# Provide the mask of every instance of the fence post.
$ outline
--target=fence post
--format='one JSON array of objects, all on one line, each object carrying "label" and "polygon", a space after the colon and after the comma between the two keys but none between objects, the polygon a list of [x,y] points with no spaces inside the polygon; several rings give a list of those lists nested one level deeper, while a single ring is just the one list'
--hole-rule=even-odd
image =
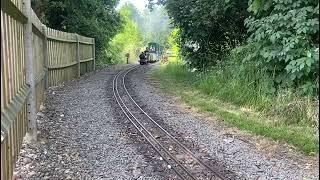
[{"label": "fence post", "polygon": [[74,34],[76,35],[77,47],[76,46],[77,50],[76,49],[77,52],[76,57],[78,64],[78,77],[80,77],[81,68],[80,55],[80,50],[79,35],[78,34]]},{"label": "fence post", "polygon": [[48,56],[47,41],[48,43],[47,38],[47,29],[45,25],[42,25],[42,28],[44,37],[43,41],[44,45],[43,47],[44,47],[43,51],[44,55],[44,60],[45,76],[44,78],[45,82],[45,89],[48,89],[49,85],[48,74]]},{"label": "fence post", "polygon": [[95,39],[93,38],[92,37],[93,41],[92,49],[93,53],[92,51],[93,57],[93,69],[95,72],[96,68],[96,64],[95,51]]},{"label": "fence post", "polygon": [[33,46],[32,48],[33,34],[32,29],[31,14],[32,9],[31,8],[31,0],[23,0],[23,12],[28,19],[27,23],[24,26],[24,49],[25,53],[26,75],[26,82],[30,87],[30,93],[27,99],[27,107],[28,115],[27,113],[28,122],[28,126],[27,139],[29,142],[33,142],[37,141],[37,136],[36,107],[36,94],[34,69],[33,54]]}]

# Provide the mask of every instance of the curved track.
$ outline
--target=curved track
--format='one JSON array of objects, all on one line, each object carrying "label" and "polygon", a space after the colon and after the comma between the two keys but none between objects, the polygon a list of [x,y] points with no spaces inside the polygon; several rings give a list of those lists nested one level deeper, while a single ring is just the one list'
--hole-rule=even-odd
[{"label": "curved track", "polygon": [[125,115],[129,120],[141,134],[150,144],[168,165],[168,167],[173,169],[177,175],[182,179],[228,179],[219,173],[219,171],[211,167],[204,162],[191,151],[180,142],[161,126],[140,107],[133,98],[130,94],[127,88],[126,83],[126,77],[128,73],[138,68],[140,66],[134,66],[119,72],[113,79],[113,92],[115,99]]}]

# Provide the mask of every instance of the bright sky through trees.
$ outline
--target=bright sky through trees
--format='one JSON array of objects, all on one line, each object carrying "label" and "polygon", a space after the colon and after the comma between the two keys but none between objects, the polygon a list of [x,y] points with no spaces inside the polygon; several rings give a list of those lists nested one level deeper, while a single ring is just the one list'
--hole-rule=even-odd
[{"label": "bright sky through trees", "polygon": [[142,12],[145,8],[146,4],[147,6],[148,0],[120,0],[120,2],[117,8],[118,9],[122,7],[122,6],[128,2],[129,2],[136,6],[139,11]]}]

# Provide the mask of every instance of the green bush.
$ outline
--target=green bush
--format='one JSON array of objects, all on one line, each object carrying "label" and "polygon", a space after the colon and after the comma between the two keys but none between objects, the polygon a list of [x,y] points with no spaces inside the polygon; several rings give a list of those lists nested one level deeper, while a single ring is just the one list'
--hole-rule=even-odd
[{"label": "green bush", "polygon": [[319,1],[315,0],[269,0],[265,1],[259,0],[253,0],[249,9],[253,12],[252,16],[247,19],[245,23],[251,35],[248,42],[256,42],[256,46],[255,50],[249,57],[260,63],[262,67],[275,75],[275,82],[283,86],[289,87],[291,86],[300,88],[304,94],[318,94],[319,90],[318,86],[319,78],[319,5]]},{"label": "green bush", "polygon": [[107,50],[106,50],[99,54],[100,55],[96,58],[99,59],[99,60],[97,65],[102,67],[109,64],[121,64],[126,62],[125,58],[126,58],[124,54],[122,52],[121,54],[122,50],[121,46],[114,44],[108,46]]}]

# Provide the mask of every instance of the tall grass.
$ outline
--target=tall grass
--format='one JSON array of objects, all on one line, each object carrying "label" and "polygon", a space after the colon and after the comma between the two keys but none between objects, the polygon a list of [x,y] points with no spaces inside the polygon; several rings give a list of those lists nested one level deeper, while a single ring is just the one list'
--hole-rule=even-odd
[{"label": "tall grass", "polygon": [[[319,102],[317,97],[302,97],[292,89],[283,89],[275,91],[273,77],[265,71],[258,68],[251,63],[243,62],[236,60],[230,61],[234,64],[223,64],[205,73],[199,73],[190,71],[181,59],[176,60],[171,61],[165,66],[153,72],[153,76],[159,79],[162,84],[173,91],[178,91],[178,94],[185,96],[181,98],[191,105],[196,106],[205,111],[220,114],[223,118],[227,118],[233,124],[243,129],[251,131],[258,134],[264,135],[277,140],[284,140],[292,144],[296,145],[305,152],[310,152],[319,151],[319,137],[318,133],[319,121],[318,117],[319,113]],[[250,113],[260,115],[253,117],[257,120],[248,120],[246,116],[230,114],[228,109],[221,110],[222,106],[209,102],[209,99],[216,99],[221,102],[231,104],[237,107],[236,110],[244,109]],[[189,91],[195,91],[199,92],[201,96],[191,94],[186,92],[188,88]],[[232,55],[227,58],[235,58]],[[201,98],[202,94],[206,98]]]},{"label": "tall grass", "polygon": [[272,79],[264,72],[257,70],[255,70],[249,66],[241,66],[236,69],[229,67],[225,67],[222,69],[215,68],[209,73],[201,76],[197,84],[197,88],[206,94],[215,96],[223,100],[232,102],[238,105],[250,105],[258,108],[259,109],[263,109],[270,104],[270,92],[272,88]]},{"label": "tall grass", "polygon": [[225,67],[222,69],[215,69],[211,72],[202,76],[195,87],[205,94],[214,96],[225,101],[234,103],[234,104],[262,112],[268,115],[277,116],[284,121],[281,122],[288,124],[292,124],[303,123],[310,126],[314,126],[318,125],[318,114],[317,101],[311,97],[303,97],[296,93],[291,89],[283,89],[276,92],[273,84],[273,80],[267,72],[257,69],[250,65],[242,65],[235,67]]},{"label": "tall grass", "polygon": [[247,53],[239,54],[239,50],[236,49],[227,59],[229,63],[225,63],[216,67],[205,73],[199,73],[190,71],[182,59],[172,59],[165,68],[163,73],[168,78],[180,81],[194,87],[205,95],[212,96],[220,100],[234,104],[254,111],[258,111],[264,114],[282,120],[277,120],[278,123],[293,124],[304,124],[313,127],[318,127],[319,123],[318,97],[301,96],[291,88],[275,90],[273,76],[264,70],[260,69],[255,65],[249,62],[238,61],[240,59],[245,57]]},{"label": "tall grass", "polygon": [[197,79],[196,78],[193,74],[189,72],[186,65],[182,60],[175,57],[171,58],[170,59],[170,63],[166,66],[164,70],[165,70],[164,76],[166,76],[166,78],[170,78],[177,79],[181,82],[190,83],[192,84],[193,80]]}]

